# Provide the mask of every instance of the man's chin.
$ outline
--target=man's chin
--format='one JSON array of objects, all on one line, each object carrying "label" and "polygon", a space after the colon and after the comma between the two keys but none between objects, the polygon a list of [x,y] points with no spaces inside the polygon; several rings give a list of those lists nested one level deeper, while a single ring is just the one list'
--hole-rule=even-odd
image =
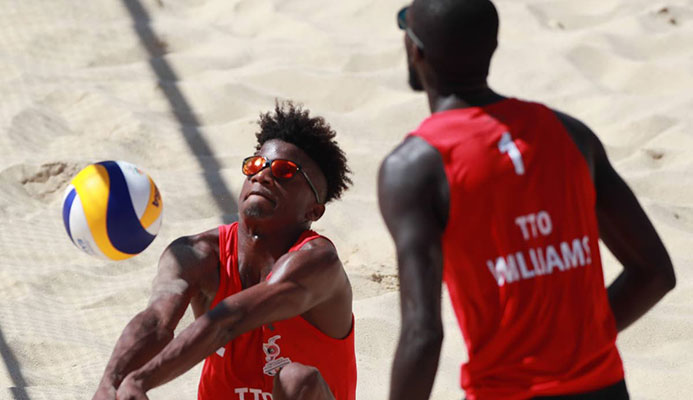
[{"label": "man's chin", "polygon": [[272,216],[272,210],[267,209],[267,207],[263,207],[257,204],[253,204],[246,207],[242,210],[242,214],[245,218],[256,219],[264,219],[268,218]]}]

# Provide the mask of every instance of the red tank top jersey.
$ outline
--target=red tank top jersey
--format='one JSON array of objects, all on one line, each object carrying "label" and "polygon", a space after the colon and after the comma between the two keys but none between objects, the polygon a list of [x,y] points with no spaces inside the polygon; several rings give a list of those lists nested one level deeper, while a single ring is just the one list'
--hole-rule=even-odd
[{"label": "red tank top jersey", "polygon": [[461,384],[468,399],[525,399],[533,396],[579,393],[606,387],[623,379],[622,363],[615,342],[617,332],[605,289],[598,245],[598,228],[595,211],[596,194],[587,163],[558,118],[545,106],[513,99],[507,99],[487,106],[451,110],[433,114],[412,134],[425,140],[441,153],[450,190],[448,221],[442,239],[444,258],[444,277],[468,351],[469,360],[461,366]]},{"label": "red tank top jersey", "polygon": [[[300,316],[285,320],[263,326],[235,338],[205,360],[198,389],[198,400],[271,400],[274,376],[280,368],[291,362],[297,362],[317,368],[337,400],[355,400],[356,376],[356,368],[353,321],[351,331],[345,339],[335,339],[327,336]],[[212,303],[211,308],[217,305],[221,300],[242,290],[238,269],[237,244],[237,223],[219,227],[220,265],[220,282],[217,294]],[[306,243],[321,236],[312,231],[305,231],[288,252],[297,251]]]}]

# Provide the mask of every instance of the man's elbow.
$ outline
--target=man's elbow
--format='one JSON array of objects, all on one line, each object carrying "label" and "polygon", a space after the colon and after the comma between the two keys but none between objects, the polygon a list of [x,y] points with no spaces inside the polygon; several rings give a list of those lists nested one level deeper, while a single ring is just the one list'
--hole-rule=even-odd
[{"label": "man's elbow", "polygon": [[648,271],[650,273],[642,274],[640,277],[641,282],[643,282],[644,287],[648,289],[654,295],[661,299],[676,286],[676,276],[673,267],[669,261],[665,263],[662,263],[660,268]]},{"label": "man's elbow", "polygon": [[164,324],[163,324],[160,316],[157,311],[151,308],[147,308],[136,315],[125,327],[123,334],[127,336],[146,337],[148,341],[154,341],[157,343],[167,343],[174,337],[174,329]]},{"label": "man's elbow", "polygon": [[402,338],[411,345],[421,349],[435,351],[436,349],[440,349],[444,338],[444,333],[442,324],[424,324],[410,323],[408,324],[403,324],[401,334]]},{"label": "man's elbow", "polygon": [[658,274],[657,279],[658,288],[665,294],[674,289],[677,281],[673,267],[670,263],[668,267]]}]

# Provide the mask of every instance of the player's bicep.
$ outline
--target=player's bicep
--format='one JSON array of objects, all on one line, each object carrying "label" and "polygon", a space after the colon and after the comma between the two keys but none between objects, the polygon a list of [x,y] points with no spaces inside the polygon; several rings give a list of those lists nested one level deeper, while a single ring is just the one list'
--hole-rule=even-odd
[{"label": "player's bicep", "polygon": [[379,173],[379,201],[381,212],[395,243],[398,263],[403,324],[438,326],[440,322],[440,296],[442,277],[442,250],[441,241],[443,224],[439,216],[447,214],[447,210],[440,210],[438,205],[446,203],[440,199],[440,180],[445,178],[440,157],[432,149],[413,142],[406,143],[397,149],[384,161]]},{"label": "player's bicep", "polygon": [[215,274],[218,267],[218,231],[214,229],[197,235],[182,237],[172,242],[165,250],[160,258],[157,274],[152,285],[152,292],[148,308],[157,314],[162,324],[174,327],[183,315],[193,296],[198,294],[204,281]]}]

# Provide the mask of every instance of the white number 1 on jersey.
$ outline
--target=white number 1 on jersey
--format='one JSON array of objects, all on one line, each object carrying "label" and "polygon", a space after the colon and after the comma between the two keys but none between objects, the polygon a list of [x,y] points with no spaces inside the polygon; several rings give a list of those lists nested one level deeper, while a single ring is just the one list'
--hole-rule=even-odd
[{"label": "white number 1 on jersey", "polygon": [[509,132],[504,132],[498,144],[498,147],[501,153],[507,153],[511,160],[515,168],[515,172],[519,175],[524,175],[525,170],[523,162],[520,151],[516,145],[513,141],[511,136]]}]

